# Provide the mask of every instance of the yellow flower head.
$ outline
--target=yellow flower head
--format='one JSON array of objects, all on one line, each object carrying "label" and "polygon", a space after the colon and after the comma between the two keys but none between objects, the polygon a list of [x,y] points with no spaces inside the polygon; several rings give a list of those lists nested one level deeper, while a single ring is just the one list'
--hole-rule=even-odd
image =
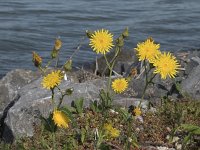
[{"label": "yellow flower head", "polygon": [[33,54],[33,59],[32,60],[35,66],[37,67],[41,65],[42,63],[42,59],[36,52],[32,52]]},{"label": "yellow flower head", "polygon": [[120,133],[120,131],[118,129],[114,128],[112,128],[112,130],[110,132],[111,137],[115,138],[119,137]]},{"label": "yellow flower head", "polygon": [[124,78],[118,78],[120,79],[115,79],[112,83],[112,89],[117,93],[121,93],[126,90],[127,86],[128,88],[128,83],[126,79]]},{"label": "yellow flower head", "polygon": [[112,126],[110,123],[106,123],[105,125],[104,123],[104,129],[108,131],[112,130],[113,127]]},{"label": "yellow flower head", "polygon": [[109,136],[112,138],[115,138],[119,137],[120,133],[120,131],[118,129],[114,128],[113,128],[111,124],[106,123],[105,125],[104,123],[104,128]]},{"label": "yellow flower head", "polygon": [[180,66],[176,59],[172,54],[168,52],[169,53],[164,52],[163,54],[159,55],[159,57],[157,58],[153,64],[155,66],[155,70],[154,73],[158,73],[160,74],[162,79],[166,79],[168,75],[171,78],[175,78],[175,77],[178,72],[177,70],[178,70]]},{"label": "yellow flower head", "polygon": [[42,83],[41,83],[44,88],[49,89],[53,89],[53,88],[61,83],[63,76],[60,70],[56,71],[53,71],[49,74],[43,78]]},{"label": "yellow flower head", "polygon": [[160,45],[159,44],[155,44],[153,39],[152,38],[148,38],[145,42],[139,43],[137,44],[137,48],[134,49],[138,52],[137,56],[138,54],[139,61],[142,61],[146,59],[151,63],[154,58],[161,53],[159,49],[160,47]]},{"label": "yellow flower head", "polygon": [[136,116],[140,116],[142,112],[141,111],[139,107],[136,107],[133,111],[134,115]]},{"label": "yellow flower head", "polygon": [[110,51],[114,45],[113,44],[113,35],[111,33],[110,34],[108,30],[102,29],[103,30],[98,30],[94,32],[91,36],[89,45],[90,45],[93,50],[98,54],[100,54],[98,53],[104,54]]},{"label": "yellow flower head", "polygon": [[54,48],[55,50],[59,50],[60,49],[62,45],[62,41],[60,39],[56,39],[55,41]]},{"label": "yellow flower head", "polygon": [[55,124],[59,127],[66,128],[68,128],[69,125],[68,125],[70,121],[70,120],[67,116],[67,115],[63,113],[63,112],[58,110],[54,110],[53,115],[53,120]]}]

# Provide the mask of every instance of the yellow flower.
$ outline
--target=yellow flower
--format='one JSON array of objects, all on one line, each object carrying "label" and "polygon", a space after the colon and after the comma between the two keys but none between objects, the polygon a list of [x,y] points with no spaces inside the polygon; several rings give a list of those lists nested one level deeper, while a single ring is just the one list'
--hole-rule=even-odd
[{"label": "yellow flower", "polygon": [[111,33],[110,34],[108,30],[102,29],[103,30],[98,30],[94,32],[91,36],[89,45],[90,45],[93,50],[98,54],[100,54],[98,53],[104,54],[110,51],[114,45],[113,44],[113,35]]},{"label": "yellow flower", "polygon": [[104,123],[104,128],[106,131],[106,132],[110,137],[115,138],[119,136],[120,135],[120,131],[117,129],[112,127],[112,125],[108,123],[106,123],[105,125]]},{"label": "yellow flower", "polygon": [[141,111],[139,107],[136,107],[133,111],[134,115],[136,116],[140,116],[142,112]]},{"label": "yellow flower", "polygon": [[33,54],[33,59],[32,60],[35,66],[37,67],[41,65],[42,63],[42,59],[36,52],[32,52]]},{"label": "yellow flower", "polygon": [[48,89],[52,89],[56,86],[60,84],[63,77],[63,76],[60,70],[56,71],[52,71],[51,73],[44,77],[42,83],[41,83],[44,88]]},{"label": "yellow flower", "polygon": [[137,44],[137,48],[134,49],[138,52],[137,56],[138,54],[139,61],[142,61],[146,59],[151,63],[154,58],[161,53],[159,49],[160,47],[160,45],[159,44],[155,44],[153,39],[152,38],[148,38],[145,42],[139,43]]},{"label": "yellow flower", "polygon": [[53,120],[55,124],[59,127],[68,128],[69,125],[68,125],[70,121],[70,120],[67,116],[67,115],[63,113],[63,112],[58,110],[54,110],[53,115]]},{"label": "yellow flower", "polygon": [[119,79],[121,78],[117,79],[116,79],[112,82],[112,86],[113,90],[117,93],[122,93],[124,91],[126,91],[124,90],[128,87],[128,83],[126,79],[124,78]]},{"label": "yellow flower", "polygon": [[56,39],[54,46],[55,51],[56,50],[59,50],[60,49],[62,45],[62,41],[60,39]]},{"label": "yellow flower", "polygon": [[108,131],[109,131],[113,128],[111,124],[107,123],[105,124],[104,125],[104,129]]},{"label": "yellow flower", "polygon": [[113,127],[110,131],[110,133],[111,137],[115,138],[119,137],[120,133],[120,131],[118,129],[114,128]]},{"label": "yellow flower", "polygon": [[178,70],[180,66],[178,62],[174,56],[172,56],[172,54],[168,52],[168,53],[165,52],[159,56],[155,61],[153,64],[155,66],[155,70],[154,73],[158,73],[160,74],[162,79],[166,79],[167,75],[168,76],[171,78],[175,78],[175,77],[178,72],[177,70]]}]

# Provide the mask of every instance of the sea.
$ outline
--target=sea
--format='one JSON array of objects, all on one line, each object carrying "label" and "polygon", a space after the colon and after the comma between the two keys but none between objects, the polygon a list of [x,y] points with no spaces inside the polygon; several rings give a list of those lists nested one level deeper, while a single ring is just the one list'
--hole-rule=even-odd
[{"label": "sea", "polygon": [[[60,53],[59,64],[64,63],[75,51],[77,52],[73,56],[73,65],[81,67],[85,63],[91,63],[101,55],[96,55],[88,45],[89,41],[85,33],[88,30],[94,31],[100,29],[106,29],[114,34],[114,38],[118,37],[126,27],[128,27],[130,36],[126,41],[124,49],[132,51],[136,47],[138,42],[142,42],[147,38],[152,36],[156,43],[161,43],[161,50],[172,51],[200,49],[200,0],[0,0],[0,77],[4,76],[8,71],[18,68],[35,70],[35,68],[32,62],[32,52],[35,51],[43,57],[44,64],[50,60],[50,53],[53,48],[54,42],[56,38],[60,38],[63,43]],[[77,51],[77,47],[80,47],[79,51]]]}]

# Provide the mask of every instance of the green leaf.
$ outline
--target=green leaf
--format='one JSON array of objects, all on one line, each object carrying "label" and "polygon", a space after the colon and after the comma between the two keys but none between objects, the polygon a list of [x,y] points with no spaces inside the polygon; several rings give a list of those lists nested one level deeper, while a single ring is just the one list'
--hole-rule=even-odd
[{"label": "green leaf", "polygon": [[129,119],[130,115],[130,114],[127,109],[120,108],[119,110],[118,110],[121,115],[122,115],[123,119],[127,121]]},{"label": "green leaf", "polygon": [[189,124],[182,124],[180,127],[181,129],[192,133],[195,134],[200,135],[200,127],[195,125]]},{"label": "green leaf", "polygon": [[48,118],[44,118],[43,116],[40,116],[41,121],[44,126],[44,130],[45,129],[50,132],[56,132],[57,128],[57,127],[52,118],[53,118],[53,114],[51,113]]},{"label": "green leaf", "polygon": [[82,145],[84,143],[86,135],[86,130],[83,128],[81,128],[81,139]]},{"label": "green leaf", "polygon": [[99,93],[100,97],[101,102],[100,100],[101,103],[101,106],[104,108],[109,109],[107,108],[111,108],[112,104],[112,99],[109,94],[110,93],[106,93],[103,89],[101,90],[100,91],[100,95]]},{"label": "green leaf", "polygon": [[76,111],[78,114],[82,114],[83,112],[83,104],[84,100],[85,99],[81,98],[79,99],[78,99],[72,102],[72,108],[73,106],[76,110]]},{"label": "green leaf", "polygon": [[101,110],[101,105],[97,103],[99,102],[96,100],[94,101],[90,101],[90,108],[91,108],[93,112],[100,112]]},{"label": "green leaf", "polygon": [[189,140],[191,140],[191,134],[188,134],[188,135],[184,137],[183,141],[183,145],[185,145],[189,143]]}]

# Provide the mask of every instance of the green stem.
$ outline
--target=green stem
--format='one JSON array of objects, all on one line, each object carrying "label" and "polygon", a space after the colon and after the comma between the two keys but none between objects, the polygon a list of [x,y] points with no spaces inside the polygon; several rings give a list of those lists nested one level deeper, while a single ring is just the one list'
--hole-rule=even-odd
[{"label": "green stem", "polygon": [[85,36],[83,37],[82,38],[78,45],[76,49],[72,54],[69,59],[73,59],[72,58],[80,49],[82,45],[84,40],[86,37]]},{"label": "green stem", "polygon": [[47,69],[51,63],[52,62],[52,58],[51,61],[50,59],[45,67],[45,69]]},{"label": "green stem", "polygon": [[128,145],[127,146],[129,147],[126,147],[130,150],[130,144],[129,140],[131,131],[131,121],[129,121],[128,130],[128,143],[127,141]]},{"label": "green stem", "polygon": [[53,111],[55,109],[55,105],[54,96],[54,88],[51,88],[52,96],[51,98],[53,106]]},{"label": "green stem", "polygon": [[111,67],[109,63],[105,54],[102,56],[104,56],[106,63],[106,64],[110,71],[111,69]]},{"label": "green stem", "polygon": [[45,74],[45,70],[39,65],[38,67],[40,71],[44,74]]},{"label": "green stem", "polygon": [[53,150],[56,150],[56,145],[55,136],[55,132],[52,133],[53,146]]},{"label": "green stem", "polygon": [[60,100],[58,105],[57,108],[61,108],[60,107],[63,101],[63,99],[65,95],[64,93],[63,95],[63,93],[59,87],[57,86],[56,86],[59,91],[61,94],[61,96],[59,100]]},{"label": "green stem", "polygon": [[141,100],[138,106],[139,107],[140,107],[142,102],[144,99],[145,93],[149,84],[153,82],[151,81],[155,78],[156,74],[153,75],[153,77],[152,75],[148,81],[148,75],[150,71],[152,68],[150,68],[147,72],[147,65],[145,60],[144,60],[145,74],[145,86],[143,91]]},{"label": "green stem", "polygon": [[55,67],[56,69],[58,67],[59,57],[59,52],[58,50],[57,57]]},{"label": "green stem", "polygon": [[111,79],[113,68],[115,64],[116,59],[119,54],[119,52],[122,50],[120,49],[122,48],[118,47],[117,46],[115,55],[110,64],[111,64],[109,69],[110,71],[108,85],[108,93],[110,91],[111,81]]}]

